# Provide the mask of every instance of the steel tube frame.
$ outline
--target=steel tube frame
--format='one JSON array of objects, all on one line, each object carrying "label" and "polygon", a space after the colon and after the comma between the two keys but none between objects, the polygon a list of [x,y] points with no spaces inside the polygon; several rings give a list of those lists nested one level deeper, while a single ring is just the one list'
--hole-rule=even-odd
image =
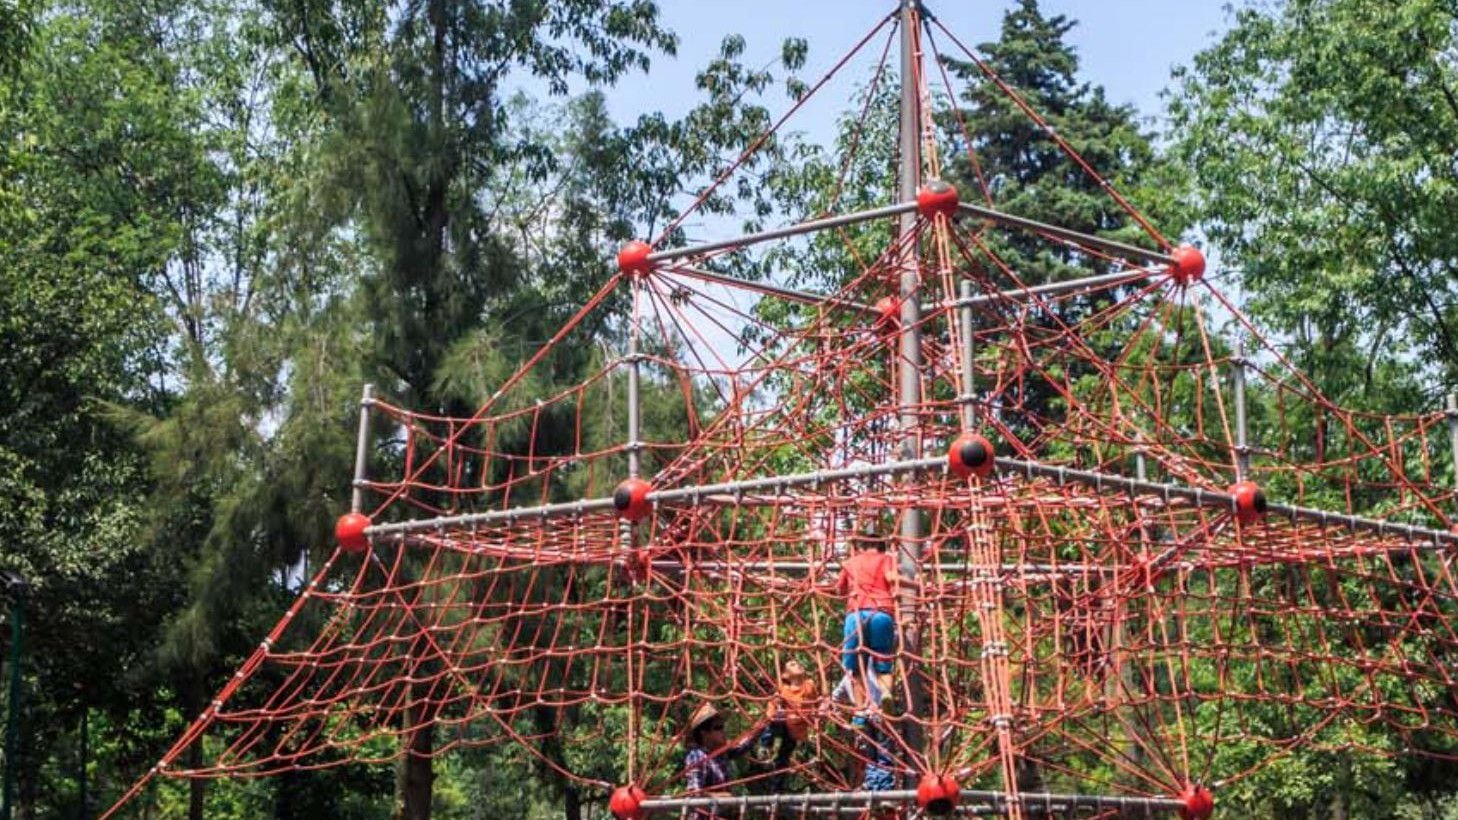
[{"label": "steel tube frame", "polygon": [[[711,811],[737,811],[742,813],[755,808],[777,808],[820,807],[864,809],[908,803],[916,800],[916,790],[857,791],[766,795],[686,797],[672,798],[649,798],[639,805],[646,812],[703,808]],[[997,812],[1010,803],[1015,802],[1030,810],[1065,811],[1071,808],[1121,809],[1125,808],[1176,811],[1185,807],[1180,799],[1046,793],[1021,793],[1013,796],[997,791],[961,790],[959,794],[963,812],[976,809],[967,803],[987,805]]]},{"label": "steel tube frame", "polygon": [[[748,234],[733,239],[713,241],[653,252],[646,257],[650,263],[668,262],[805,234],[893,216],[903,216],[903,232],[907,223],[915,225],[917,205],[915,200],[919,177],[919,160],[916,173],[904,178],[898,192],[902,202]],[[1009,227],[1041,233],[1154,263],[1173,265],[1173,259],[1166,254],[988,208],[963,202],[958,204],[959,212]],[[902,15],[907,15],[907,4],[914,6],[916,0],[903,0]],[[903,55],[903,71],[912,61],[912,54]],[[910,141],[916,143],[918,136],[917,129],[910,128]],[[903,40],[909,39],[909,34],[903,33]],[[914,95],[910,105],[915,106]]]},{"label": "steel tube frame", "polygon": [[[915,200],[919,174],[919,161],[917,172],[911,175],[909,188],[905,176],[899,190],[900,202],[889,205],[804,222],[789,226],[747,234],[733,239],[713,241],[653,252],[646,257],[650,263],[661,263],[699,256],[727,249],[743,247],[893,216],[902,216],[902,231],[915,224],[918,205]],[[959,212],[1009,227],[1045,234],[1153,263],[1172,265],[1174,260],[1166,254],[988,208],[963,202],[958,204]],[[913,143],[917,138],[917,130],[909,129]],[[911,60],[907,56],[903,61],[903,71]],[[916,0],[903,0],[904,5]]]},{"label": "steel tube frame", "polygon": [[[1221,506],[1234,510],[1234,496],[1226,492],[1166,483],[1146,481],[1091,471],[998,457],[997,466],[1006,472],[1021,473],[1027,476],[1049,478],[1059,484],[1076,483],[1102,490],[1111,489],[1133,494],[1147,494],[1159,497],[1166,501],[1176,498],[1190,501],[1198,506]],[[1303,520],[1327,526],[1335,526],[1410,539],[1427,539],[1437,543],[1458,544],[1458,534],[1422,526],[1392,522],[1292,505],[1268,503],[1267,514],[1283,515],[1294,520]]]},{"label": "steel tube frame", "polygon": [[[896,365],[897,370],[898,454],[902,461],[914,461],[922,457],[920,416],[922,365],[921,309],[918,295],[921,287],[919,246],[916,234],[918,215],[914,209],[900,214],[897,239],[901,251],[898,293],[900,312]],[[898,194],[903,203],[915,202],[921,183],[922,164],[920,136],[921,116],[919,91],[916,83],[917,67],[916,35],[919,21],[920,0],[900,0],[900,106],[898,128],[899,150]],[[920,509],[914,506],[899,515],[898,570],[903,580],[899,595],[896,625],[901,645],[913,653],[919,651],[921,629],[915,592],[919,576],[924,534]],[[921,676],[908,674],[906,713],[923,717],[925,690]],[[913,749],[923,745],[922,728],[914,722],[903,728],[903,740]]]},{"label": "steel tube frame", "polygon": [[641,475],[640,452],[642,445],[640,438],[640,390],[641,358],[639,348],[640,325],[638,312],[641,284],[637,277],[631,279],[632,304],[629,322],[626,361],[628,365],[627,380],[627,448],[629,478],[637,478]]},{"label": "steel tube frame", "polygon": [[951,304],[958,307],[968,307],[985,304],[1058,294],[1109,284],[1117,284],[1149,278],[1149,273],[1141,271],[1121,271],[1113,273],[1104,274],[1022,288],[975,295],[964,295]]},{"label": "steel tube frame", "polygon": [[1449,429],[1451,454],[1453,458],[1454,470],[1454,488],[1458,490],[1458,394],[1451,393],[1447,395],[1446,413]]},{"label": "steel tube frame", "polygon": [[963,337],[963,348],[960,365],[962,377],[962,394],[955,399],[960,405],[961,424],[963,432],[970,432],[974,428],[976,420],[975,396],[975,358],[974,319],[970,301],[972,297],[972,282],[962,278],[959,285],[958,313],[961,333]]},{"label": "steel tube frame", "polygon": [[1007,227],[1044,234],[1111,252],[1171,266],[1175,261],[1167,254],[1104,238],[985,207],[963,202],[957,206],[961,213],[983,219]]},{"label": "steel tube frame", "polygon": [[734,239],[714,241],[654,252],[646,257],[651,264],[698,256],[726,249],[744,247],[765,242],[902,214],[915,211],[918,205],[913,201],[904,201],[900,203],[799,223],[795,225],[748,234]]},{"label": "steel tube frame", "polygon": [[1235,446],[1236,464],[1236,481],[1243,481],[1248,477],[1250,470],[1250,450],[1248,444],[1248,437],[1246,395],[1245,361],[1243,345],[1237,332],[1235,355],[1232,360],[1233,378],[1233,398],[1236,422],[1236,442]]},{"label": "steel tube frame", "polygon": [[[696,561],[690,564],[666,560],[655,560],[650,563],[653,569],[664,571],[693,570],[720,571],[783,571],[787,574],[798,574],[818,570],[837,572],[841,566],[838,562],[819,563],[804,561],[745,561],[739,562],[718,560],[706,561]],[[1056,565],[1048,564],[1004,564],[1001,568],[1002,573],[1016,576],[1020,574],[1049,575],[1054,574],[1079,576],[1088,575],[1110,575],[1122,571],[1117,567],[1073,563]],[[941,572],[957,574],[976,571],[971,567],[962,562],[954,563],[940,564],[938,568]]]},{"label": "steel tube frame", "polygon": [[362,511],[367,475],[367,459],[370,430],[370,412],[374,402],[374,384],[366,383],[363,387],[360,405],[360,415],[351,502],[351,512],[358,513]]},{"label": "steel tube frame", "polygon": [[876,312],[874,307],[863,303],[831,295],[811,293],[769,283],[752,281],[688,266],[680,265],[671,268],[666,272],[678,274],[701,280],[774,296],[805,304],[816,305],[827,304],[868,313]]},{"label": "steel tube frame", "polygon": [[[650,503],[700,503],[705,496],[726,494],[731,496],[764,491],[781,492],[796,487],[833,483],[842,480],[945,470],[947,461],[942,456],[838,469],[659,490],[648,493]],[[1103,490],[1151,496],[1167,502],[1176,499],[1188,501],[1198,506],[1234,508],[1234,496],[1227,492],[1137,479],[1117,475],[1003,457],[997,457],[994,463],[1001,473],[1048,479],[1059,485],[1072,483]],[[378,537],[518,521],[530,518],[543,519],[576,516],[613,510],[612,497],[591,499],[452,516],[373,525],[365,532]],[[1269,503],[1268,513],[1319,524],[1414,540],[1423,539],[1439,544],[1458,544],[1458,533],[1410,524],[1386,521],[1292,505]]]}]

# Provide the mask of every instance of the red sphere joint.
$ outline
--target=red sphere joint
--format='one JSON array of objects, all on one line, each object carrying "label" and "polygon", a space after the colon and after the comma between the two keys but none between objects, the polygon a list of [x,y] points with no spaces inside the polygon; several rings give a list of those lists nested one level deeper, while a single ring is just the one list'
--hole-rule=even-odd
[{"label": "red sphere joint", "polygon": [[630,478],[620,483],[615,490],[613,496],[613,504],[619,518],[632,522],[640,521],[651,513],[652,505],[647,497],[653,488],[648,482],[638,478]]},{"label": "red sphere joint", "polygon": [[620,250],[617,258],[620,271],[628,276],[641,276],[647,273],[652,265],[648,258],[653,249],[649,244],[640,240],[633,240],[624,245]]},{"label": "red sphere joint", "polygon": [[614,817],[618,820],[641,820],[645,815],[641,807],[642,802],[647,799],[647,795],[641,787],[634,785],[620,786],[612,792],[609,803],[609,808]]},{"label": "red sphere joint", "polygon": [[1243,524],[1248,524],[1258,520],[1266,514],[1268,504],[1264,493],[1256,483],[1249,481],[1241,481],[1231,486],[1229,491],[1233,499],[1234,514],[1239,522]]},{"label": "red sphere joint", "polygon": [[959,202],[958,193],[955,187],[942,180],[931,180],[917,192],[917,205],[920,215],[929,219],[939,215],[950,216],[956,212]]},{"label": "red sphere joint", "polygon": [[933,815],[947,815],[958,805],[960,790],[958,784],[950,775],[929,774],[923,776],[917,786],[916,795],[918,806],[927,813]]},{"label": "red sphere joint", "polygon": [[340,548],[349,553],[357,553],[366,551],[369,546],[369,540],[365,531],[371,524],[371,519],[366,515],[356,512],[350,512],[340,517],[337,521],[335,527],[335,537]]},{"label": "red sphere joint", "polygon": [[1185,788],[1180,794],[1178,798],[1184,804],[1178,811],[1178,815],[1184,820],[1208,820],[1213,813],[1214,807],[1213,794],[1203,786],[1198,784],[1193,784]]},{"label": "red sphere joint", "polygon": [[948,466],[951,472],[960,478],[965,479],[973,476],[984,478],[990,475],[995,465],[994,458],[995,452],[992,444],[983,436],[973,433],[964,433],[952,442],[948,452]]},{"label": "red sphere joint", "polygon": [[899,298],[888,296],[880,299],[876,302],[874,308],[876,314],[875,325],[878,331],[889,332],[896,330],[900,324],[900,317],[901,303]]},{"label": "red sphere joint", "polygon": [[1174,249],[1170,254],[1172,261],[1170,272],[1179,283],[1186,284],[1201,279],[1206,268],[1206,261],[1203,253],[1196,247],[1186,244]]}]

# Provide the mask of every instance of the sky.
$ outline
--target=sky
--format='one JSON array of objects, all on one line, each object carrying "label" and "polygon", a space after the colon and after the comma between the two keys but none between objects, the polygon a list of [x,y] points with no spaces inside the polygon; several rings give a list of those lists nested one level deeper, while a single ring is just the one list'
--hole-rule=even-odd
[{"label": "sky", "polygon": [[[716,54],[723,37],[734,32],[746,37],[746,63],[758,67],[775,61],[784,37],[804,37],[811,45],[803,76],[813,82],[896,5],[895,0],[659,0],[662,22],[681,37],[677,58],[658,57],[649,76],[634,75],[609,92],[609,108],[620,122],[657,109],[672,117],[688,110],[700,97],[693,84],[694,74]],[[1112,102],[1133,104],[1143,117],[1159,118],[1163,107],[1158,94],[1169,85],[1170,70],[1213,42],[1228,22],[1225,0],[1041,0],[1044,15],[1062,14],[1078,22],[1068,37],[1081,60],[1082,79],[1103,86]],[[927,0],[926,6],[948,30],[969,47],[997,38],[1003,13],[1014,0]],[[880,54],[881,35],[860,54],[844,81],[837,80],[816,95],[818,102],[797,115],[792,125],[814,139],[831,135],[831,126],[857,83],[864,82]],[[938,36],[944,51],[954,46]]]}]

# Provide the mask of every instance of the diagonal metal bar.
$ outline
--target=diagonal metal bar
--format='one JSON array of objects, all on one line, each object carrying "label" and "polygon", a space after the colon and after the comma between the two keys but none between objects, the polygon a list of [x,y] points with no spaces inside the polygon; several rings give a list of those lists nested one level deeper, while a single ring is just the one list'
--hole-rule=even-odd
[{"label": "diagonal metal bar", "polygon": [[1019,216],[989,208],[968,203],[960,203],[958,207],[961,213],[989,221],[1002,226],[1042,234],[1121,255],[1129,256],[1149,262],[1172,265],[1174,261],[1169,255],[1156,251]]},{"label": "diagonal metal bar", "polygon": [[649,253],[648,261],[655,263],[695,257],[722,250],[743,247],[777,239],[785,238],[897,215],[917,209],[915,201],[901,203],[808,221],[785,227],[747,234],[736,238],[692,245]]},{"label": "diagonal metal bar", "polygon": [[952,306],[961,307],[1028,299],[1039,296],[1053,295],[1093,288],[1102,286],[1136,282],[1148,279],[1150,274],[1146,271],[1120,271],[1024,288],[1010,289],[962,297],[950,303]]},{"label": "diagonal metal bar", "polygon": [[875,312],[875,307],[860,302],[835,296],[808,292],[764,282],[758,282],[687,266],[677,266],[670,268],[667,272],[718,284],[782,298],[799,303],[814,305],[826,304],[841,307],[845,307],[864,312]]}]

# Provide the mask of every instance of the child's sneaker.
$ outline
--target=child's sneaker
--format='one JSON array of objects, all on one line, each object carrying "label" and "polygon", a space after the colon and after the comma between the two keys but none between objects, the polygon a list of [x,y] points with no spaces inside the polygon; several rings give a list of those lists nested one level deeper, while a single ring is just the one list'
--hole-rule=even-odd
[{"label": "child's sneaker", "polygon": [[877,688],[879,689],[879,704],[883,710],[889,709],[893,699],[893,688],[894,684],[893,673],[876,673]]}]

